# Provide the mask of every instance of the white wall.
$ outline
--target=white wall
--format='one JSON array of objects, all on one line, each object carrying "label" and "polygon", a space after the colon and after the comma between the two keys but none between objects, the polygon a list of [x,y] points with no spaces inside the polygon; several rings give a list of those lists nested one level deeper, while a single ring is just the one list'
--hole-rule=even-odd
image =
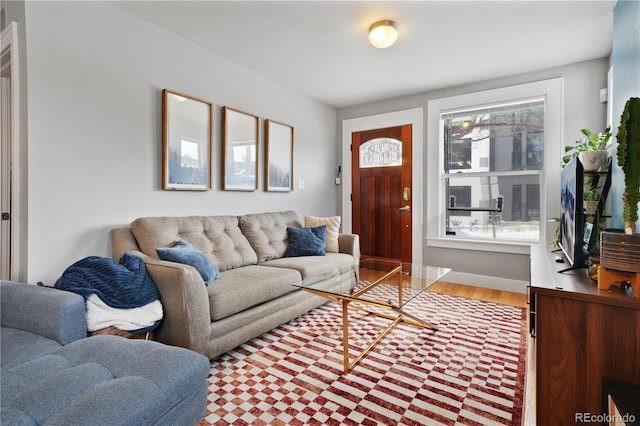
[{"label": "white wall", "polygon": [[[614,32],[612,58],[613,82],[612,109],[612,126],[614,138],[614,152],[617,152],[617,135],[621,116],[627,100],[631,97],[640,97],[640,1],[621,0],[617,2],[614,11]],[[622,197],[625,187],[624,171],[614,162],[612,186],[610,198],[612,203],[612,227],[620,229],[624,229],[623,206]],[[636,233],[640,232],[640,220],[636,224]]]},{"label": "white wall", "polygon": [[[339,109],[338,118],[339,128],[344,120],[424,107],[425,113],[424,121],[425,127],[423,144],[425,166],[430,153],[427,148],[427,105],[430,100],[527,83],[559,77],[564,77],[564,121],[563,140],[553,142],[565,145],[570,144],[581,138],[580,129],[587,128],[597,132],[603,130],[606,124],[606,104],[600,103],[598,99],[599,89],[607,86],[608,58],[595,60],[494,80],[395,98],[377,102]],[[527,254],[511,254],[482,251],[466,250],[462,253],[456,249],[430,247],[426,246],[426,235],[423,235],[423,263],[449,267],[457,273],[461,283],[479,285],[507,290],[525,292],[524,283],[529,281],[529,260]],[[549,205],[559,206],[559,194],[550,194]],[[425,198],[423,207],[422,223],[427,223]],[[426,182],[428,171],[426,165],[423,170],[423,178]],[[545,167],[560,167],[560,157],[557,164],[546,164]]]},{"label": "white wall", "polygon": [[[334,215],[338,213],[334,176],[337,160],[335,145],[336,113],[334,109],[176,36],[107,2],[26,2],[28,105],[28,282],[53,283],[68,265],[88,255],[110,256],[110,228],[125,225],[139,216],[229,214],[294,209],[302,219],[305,214]],[[214,190],[206,192],[161,191],[161,91],[164,87],[211,101],[215,104],[214,129]],[[224,104],[260,116],[260,190],[252,193],[221,191],[221,108]],[[264,118],[281,121],[295,127],[294,172],[296,190],[290,193],[267,193],[263,191]],[[304,190],[297,190],[297,182],[304,179]]]}]

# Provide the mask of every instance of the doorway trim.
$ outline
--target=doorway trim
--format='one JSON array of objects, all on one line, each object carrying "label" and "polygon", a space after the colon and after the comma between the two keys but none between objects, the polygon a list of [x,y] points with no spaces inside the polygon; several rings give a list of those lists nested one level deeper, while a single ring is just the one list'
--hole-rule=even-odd
[{"label": "doorway trim", "polygon": [[[3,279],[16,280],[21,279],[19,268],[19,252],[20,248],[19,244],[22,238],[19,219],[18,208],[22,200],[20,196],[20,177],[18,164],[20,159],[20,94],[18,42],[18,26],[17,22],[11,22],[0,34],[0,52],[8,56],[9,60],[4,64],[3,73],[7,66],[10,74],[9,78],[2,77],[3,92],[2,107],[9,110],[3,112],[9,128],[2,129],[2,152],[7,155],[0,155],[3,173],[0,179],[4,190],[2,195],[4,203],[9,207],[10,220],[8,224],[3,224],[5,232],[2,232],[2,271]],[[8,248],[8,254],[3,248]],[[9,96],[6,97],[7,89]]]},{"label": "doorway trim", "polygon": [[413,194],[412,217],[412,264],[422,264],[423,228],[423,191],[424,187],[423,134],[424,111],[422,107],[406,110],[343,120],[342,125],[342,211],[343,233],[352,233],[351,196],[352,184],[351,152],[350,148],[352,133],[356,132],[412,124],[412,190]]}]

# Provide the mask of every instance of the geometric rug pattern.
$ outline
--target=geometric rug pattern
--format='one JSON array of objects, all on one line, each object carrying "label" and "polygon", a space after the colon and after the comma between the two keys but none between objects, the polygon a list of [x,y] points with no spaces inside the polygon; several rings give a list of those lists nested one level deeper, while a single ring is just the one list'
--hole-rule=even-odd
[{"label": "geometric rug pattern", "polygon": [[[345,376],[342,370],[342,314],[340,305],[329,302],[213,360],[209,380],[208,412],[199,425],[493,425],[521,425],[522,419],[526,352],[525,309],[432,292],[425,292],[409,303],[406,310],[423,318],[440,329],[436,331],[400,323],[388,334]],[[350,354],[352,359],[388,324],[388,320],[350,309]]]}]

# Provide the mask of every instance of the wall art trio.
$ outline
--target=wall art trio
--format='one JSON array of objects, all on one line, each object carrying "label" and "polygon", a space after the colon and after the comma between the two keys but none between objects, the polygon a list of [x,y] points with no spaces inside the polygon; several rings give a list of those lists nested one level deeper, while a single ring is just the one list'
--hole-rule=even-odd
[{"label": "wall art trio", "polygon": [[[162,95],[162,190],[187,190],[206,191],[212,189],[213,136],[213,112],[214,104],[208,101],[164,88]],[[228,191],[254,191],[258,189],[259,127],[259,117],[241,110],[225,106],[222,110],[223,123],[222,128],[222,142],[221,171],[222,189]],[[265,119],[265,143],[264,190],[271,192],[289,192],[293,190],[293,152],[294,130],[292,126],[277,121]]]}]

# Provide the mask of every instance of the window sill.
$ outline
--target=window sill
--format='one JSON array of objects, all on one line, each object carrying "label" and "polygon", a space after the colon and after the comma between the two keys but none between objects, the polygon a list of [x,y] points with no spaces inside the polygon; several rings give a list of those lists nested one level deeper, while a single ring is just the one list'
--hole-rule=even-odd
[{"label": "window sill", "polygon": [[447,248],[478,251],[517,254],[524,254],[528,255],[531,247],[529,246],[539,244],[535,242],[523,243],[498,242],[478,241],[468,240],[437,238],[426,238],[427,247]]}]

